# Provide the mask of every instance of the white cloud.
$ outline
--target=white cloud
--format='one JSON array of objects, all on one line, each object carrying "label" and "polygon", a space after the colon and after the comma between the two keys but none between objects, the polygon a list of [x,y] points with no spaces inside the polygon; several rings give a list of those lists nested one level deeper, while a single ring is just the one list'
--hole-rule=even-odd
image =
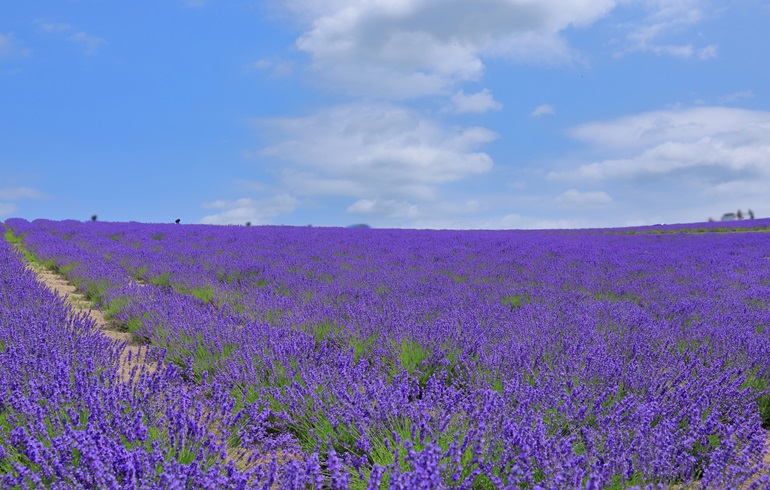
[{"label": "white cloud", "polygon": [[0,216],[5,216],[10,215],[15,212],[19,208],[15,204],[11,203],[0,202]]},{"label": "white cloud", "polygon": [[492,159],[485,153],[477,151],[478,147],[495,139],[496,133],[481,127],[446,127],[411,110],[393,105],[357,103],[327,108],[305,117],[260,120],[275,142],[262,150],[261,155],[278,158],[294,165],[284,169],[285,184],[295,192],[313,194],[314,181],[319,183],[319,192],[336,191],[355,197],[395,199],[431,199],[439,186],[489,171],[493,165]]},{"label": "white cloud", "polygon": [[446,93],[456,83],[480,79],[484,70],[483,56],[505,56],[516,60],[539,62],[562,62],[571,58],[572,53],[559,34],[569,26],[586,26],[608,13],[615,5],[615,0],[345,0],[321,2],[309,0],[287,0],[286,5],[308,28],[296,42],[297,48],[311,55],[313,69],[336,88],[351,94],[397,98],[407,98]]},{"label": "white cloud", "polygon": [[704,193],[713,185],[715,190],[731,182],[749,181],[770,183],[770,112],[754,111],[721,107],[698,107],[690,109],[650,112],[610,121],[586,124],[578,127],[572,132],[573,136],[594,146],[601,153],[620,154],[616,157],[604,159],[581,165],[576,169],[550,173],[549,178],[556,179],[599,181],[609,179],[621,179],[629,181],[643,181],[652,178],[667,178],[699,185]]},{"label": "white cloud", "polygon": [[12,201],[23,199],[40,199],[46,197],[41,192],[29,187],[17,187],[15,188],[0,188],[0,199]]},{"label": "white cloud", "polygon": [[489,89],[485,89],[479,92],[466,95],[462,89],[453,96],[451,100],[454,107],[453,112],[457,114],[468,113],[483,113],[492,110],[496,111],[502,109],[502,104],[494,99]]},{"label": "white cloud", "polygon": [[69,40],[77,44],[81,45],[86,55],[96,55],[104,44],[107,42],[102,38],[90,35],[84,32],[80,31],[69,36]]},{"label": "white cloud", "polygon": [[555,113],[555,108],[548,104],[542,104],[533,109],[530,116],[537,117],[547,115],[551,115]]},{"label": "white cloud", "polygon": [[273,218],[280,215],[291,213],[297,206],[299,200],[288,194],[279,194],[270,198],[262,199],[241,198],[233,201],[227,200],[219,200],[203,204],[202,207],[206,209],[220,210],[220,212],[204,216],[200,222],[204,224],[244,224],[248,222],[255,224],[267,224]]},{"label": "white cloud", "polygon": [[604,205],[612,203],[613,199],[610,195],[603,191],[587,192],[581,192],[575,189],[571,189],[566,191],[557,197],[556,201],[561,204],[571,205],[586,206]]}]

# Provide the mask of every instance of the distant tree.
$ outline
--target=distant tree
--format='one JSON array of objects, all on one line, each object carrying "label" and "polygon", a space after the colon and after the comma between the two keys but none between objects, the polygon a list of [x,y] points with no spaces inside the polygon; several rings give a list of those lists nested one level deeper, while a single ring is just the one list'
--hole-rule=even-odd
[{"label": "distant tree", "polygon": [[251,222],[249,221],[247,221],[246,224],[247,227],[251,226]]},{"label": "distant tree", "polygon": [[180,224],[181,220],[177,218],[175,221],[176,224]]},{"label": "distant tree", "polygon": [[749,217],[749,219],[754,219],[754,214],[752,210],[750,208],[747,212],[747,213]]},{"label": "distant tree", "polygon": [[97,222],[97,215],[92,215],[91,217],[91,221],[95,222],[96,220]]}]

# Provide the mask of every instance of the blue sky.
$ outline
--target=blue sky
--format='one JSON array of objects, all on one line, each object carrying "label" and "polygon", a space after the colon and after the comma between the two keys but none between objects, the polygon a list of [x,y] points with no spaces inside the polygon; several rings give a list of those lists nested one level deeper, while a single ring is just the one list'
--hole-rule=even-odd
[{"label": "blue sky", "polygon": [[770,70],[766,51],[770,43],[770,2],[766,0],[264,0],[163,0],[128,2],[97,0],[42,0],[0,3],[0,220],[12,217],[86,220],[167,222],[341,226],[364,222],[376,227],[433,228],[553,228],[600,227],[704,221],[739,209],[770,217]]}]

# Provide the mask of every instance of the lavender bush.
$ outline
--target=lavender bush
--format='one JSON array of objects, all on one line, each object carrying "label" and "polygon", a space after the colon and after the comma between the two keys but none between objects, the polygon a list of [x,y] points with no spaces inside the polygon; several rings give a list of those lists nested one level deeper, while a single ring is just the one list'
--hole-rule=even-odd
[{"label": "lavender bush", "polygon": [[[766,429],[770,427],[770,264],[766,233],[712,233],[702,226],[578,231],[423,231],[272,227],[223,227],[7,220],[7,238],[22,243],[32,258],[66,275],[118,325],[148,345],[165,367],[129,389],[115,380],[116,347],[95,346],[104,341],[82,318],[61,362],[39,354],[25,343],[12,362],[32,366],[23,383],[0,385],[3,402],[55,382],[75,387],[81,378],[92,382],[87,391],[71,388],[66,403],[87,407],[104,445],[127,446],[114,412],[89,408],[126,392],[126,417],[156,428],[155,446],[141,441],[127,445],[143,458],[142,485],[208,478],[244,487],[407,488],[627,488],[694,484],[707,488],[734,488],[746,482],[766,486],[761,465]],[[18,431],[31,432],[36,422],[16,407],[6,426],[0,474],[23,481],[69,482],[44,469],[54,454],[22,459]],[[2,275],[31,295],[42,294],[8,248],[3,256],[15,265]],[[56,320],[32,330],[62,340],[72,321],[60,303]],[[20,345],[17,321],[0,340]],[[82,457],[60,463],[72,474],[83,468]],[[22,309],[16,301],[7,305],[8,317],[17,318]],[[768,220],[753,220],[753,229],[768,228]],[[169,411],[176,410],[187,421],[177,423]],[[57,445],[66,453],[73,438]],[[108,422],[99,421],[97,412],[111,415]]]}]

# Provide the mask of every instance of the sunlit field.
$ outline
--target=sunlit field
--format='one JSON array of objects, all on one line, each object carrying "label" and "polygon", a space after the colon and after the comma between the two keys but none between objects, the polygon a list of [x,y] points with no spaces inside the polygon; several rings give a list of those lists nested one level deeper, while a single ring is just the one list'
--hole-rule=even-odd
[{"label": "sunlit field", "polygon": [[[763,467],[770,405],[770,220],[641,228],[552,231],[436,231],[292,227],[255,227],[55,221],[7,219],[0,254],[0,480],[2,488],[432,488],[512,489],[733,488],[768,485],[769,468]],[[108,319],[107,328],[130,332],[134,342],[145,346],[147,361],[127,380],[120,372],[123,345],[102,335],[101,328],[37,281],[28,261],[62,274]]]}]

